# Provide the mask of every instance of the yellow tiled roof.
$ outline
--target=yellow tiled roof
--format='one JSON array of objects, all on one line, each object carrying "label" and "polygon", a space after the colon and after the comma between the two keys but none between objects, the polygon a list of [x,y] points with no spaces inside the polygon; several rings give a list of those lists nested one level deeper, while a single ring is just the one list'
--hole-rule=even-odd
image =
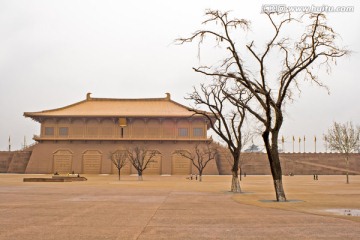
[{"label": "yellow tiled roof", "polygon": [[171,100],[169,94],[164,98],[133,99],[120,99],[98,98],[92,98],[88,93],[86,100],[81,101],[61,108],[54,109],[37,112],[25,112],[24,116],[33,118],[40,117],[59,117],[63,116],[70,117],[111,117],[109,116],[120,117],[122,116],[127,117],[189,117],[194,114],[191,109],[176,102]]}]

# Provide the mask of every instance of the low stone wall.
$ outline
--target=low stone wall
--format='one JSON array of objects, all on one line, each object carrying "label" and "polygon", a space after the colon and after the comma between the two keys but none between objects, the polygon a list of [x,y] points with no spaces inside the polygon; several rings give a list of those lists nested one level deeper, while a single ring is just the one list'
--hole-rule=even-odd
[{"label": "low stone wall", "polygon": [[[292,174],[297,175],[310,175],[314,174],[325,175],[342,175],[346,173],[346,169],[345,155],[337,153],[281,153],[280,157],[282,169],[284,175]],[[31,155],[31,151],[13,151],[15,152],[2,151],[0,154],[0,173],[25,173],[28,166],[28,162]],[[251,175],[270,175],[271,173],[266,153],[242,153],[241,158],[241,166],[242,172]],[[203,174],[217,174],[217,171],[212,170],[217,168],[219,174],[224,175],[231,174],[231,157],[226,149],[221,149],[218,154],[217,161],[209,165]],[[349,163],[349,174],[360,174],[360,153],[350,154]],[[40,171],[32,173],[40,173]]]},{"label": "low stone wall", "polygon": [[[340,175],[345,174],[347,170],[346,161],[346,157],[344,154],[334,153],[285,153],[280,155],[280,157],[283,169],[283,173],[287,174],[291,173],[299,175],[319,174],[336,175]],[[360,153],[350,154],[349,159],[349,174],[360,174]]]},{"label": "low stone wall", "polygon": [[[281,153],[280,158],[283,174],[306,175],[318,174],[323,175],[341,175],[346,173],[346,168],[345,155],[337,153]],[[251,175],[269,175],[271,173],[266,153],[242,153],[241,158],[241,164],[242,172]],[[222,175],[231,174],[231,165],[227,159],[229,156],[224,151],[218,158],[219,173]],[[360,174],[360,153],[350,154],[349,163],[350,174]]]}]

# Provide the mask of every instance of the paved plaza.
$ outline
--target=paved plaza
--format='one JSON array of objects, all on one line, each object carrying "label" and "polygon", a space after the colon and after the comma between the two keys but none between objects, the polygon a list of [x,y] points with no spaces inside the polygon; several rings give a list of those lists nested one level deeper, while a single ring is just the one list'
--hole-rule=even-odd
[{"label": "paved plaza", "polygon": [[[119,183],[116,175],[86,175],[88,182],[36,183],[21,182],[24,177],[52,177],[48,175],[34,175],[0,174],[0,239],[44,240],[61,239],[81,239],[85,240],[98,239],[264,239],[360,239],[360,216],[349,216],[349,209],[354,213],[360,209],[360,176],[350,176],[351,184],[345,184],[345,176],[319,176],[319,181],[314,181],[312,176],[285,176],[284,181],[287,197],[291,202],[277,203],[270,201],[275,199],[270,176],[248,176],[241,181],[244,194],[233,194],[228,192],[231,181],[231,176],[203,176],[203,182],[187,180],[185,176],[144,176],[144,181],[138,182],[136,176],[124,176]],[[329,210],[340,209],[338,214]]]}]

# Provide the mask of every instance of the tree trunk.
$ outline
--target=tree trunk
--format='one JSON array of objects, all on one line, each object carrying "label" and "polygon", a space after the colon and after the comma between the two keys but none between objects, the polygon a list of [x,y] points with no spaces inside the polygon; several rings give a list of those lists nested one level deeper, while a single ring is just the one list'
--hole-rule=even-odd
[{"label": "tree trunk", "polygon": [[234,154],[233,152],[233,158],[232,175],[232,179],[231,192],[237,193],[241,193],[241,190],[239,177],[238,173],[239,169],[239,164],[240,154],[239,152],[235,152]]},{"label": "tree trunk", "polygon": [[138,181],[143,181],[142,172],[138,171]]},{"label": "tree trunk", "polygon": [[120,182],[120,168],[118,168],[118,179]]},{"label": "tree trunk", "polygon": [[346,155],[346,183],[349,184],[349,162],[348,155]]},{"label": "tree trunk", "polygon": [[239,180],[238,171],[232,171],[232,179],[231,192],[236,193],[241,193],[240,181]]},{"label": "tree trunk", "polygon": [[239,178],[241,182],[242,180],[242,171],[241,166],[240,164],[239,173]]},{"label": "tree trunk", "polygon": [[278,138],[278,133],[276,132],[272,132],[272,141],[270,146],[269,137],[269,131],[264,131],[262,136],[264,141],[269,161],[275,190],[276,196],[276,200],[279,202],[285,202],[286,198],[285,193],[283,189],[282,178],[282,173],[277,144]]},{"label": "tree trunk", "polygon": [[199,181],[202,182],[202,174],[200,172],[199,177]]}]

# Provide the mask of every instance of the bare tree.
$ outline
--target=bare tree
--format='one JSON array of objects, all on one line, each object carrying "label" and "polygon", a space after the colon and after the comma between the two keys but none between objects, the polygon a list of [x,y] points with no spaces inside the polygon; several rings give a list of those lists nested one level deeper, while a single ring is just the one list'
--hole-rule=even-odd
[{"label": "bare tree", "polygon": [[345,154],[346,172],[346,183],[349,184],[349,154],[356,152],[359,147],[360,143],[360,126],[354,127],[351,121],[343,124],[335,122],[334,121],[333,125],[328,130],[327,134],[324,134],[324,140],[328,145],[330,149],[341,153]]},{"label": "bare tree", "polygon": [[121,170],[122,168],[127,165],[127,162],[128,154],[126,150],[118,150],[110,154],[110,156],[109,158],[111,161],[115,166],[118,170],[118,178],[120,182],[120,178]]},{"label": "bare tree", "polygon": [[134,146],[136,147],[128,148],[126,149],[128,157],[129,160],[132,165],[137,170],[138,174],[138,180],[141,181],[143,180],[143,172],[148,166],[148,164],[154,162],[154,158],[158,153],[158,151],[154,150],[149,150],[144,146]]},{"label": "bare tree", "polygon": [[[222,59],[219,64],[194,68],[195,71],[208,76],[219,77],[224,81],[231,81],[236,88],[225,89],[224,93],[234,105],[243,107],[255,117],[262,125],[262,136],[270,165],[277,201],[287,201],[282,182],[282,172],[279,157],[278,145],[279,133],[284,120],[283,113],[286,101],[292,98],[294,89],[300,89],[299,83],[300,79],[306,79],[320,86],[324,86],[317,76],[318,68],[324,66],[331,71],[331,64],[336,62],[336,59],[350,53],[345,49],[336,46],[338,36],[327,23],[325,13],[306,13],[295,19],[288,13],[265,12],[264,16],[269,20],[270,26],[274,31],[262,50],[257,48],[254,41],[244,44],[245,36],[241,39],[241,31],[247,31],[250,26],[249,21],[243,19],[229,18],[229,12],[206,10],[207,19],[202,24],[217,24],[218,31],[212,30],[198,30],[189,37],[177,39],[177,43],[181,44],[199,39],[199,50],[205,38],[214,39],[218,47],[222,49],[227,56]],[[243,91],[243,87],[253,95],[252,101],[246,102],[233,96],[239,91]],[[304,33],[297,38],[293,33],[287,32],[287,29],[305,25]],[[277,61],[278,65],[273,66]]]},{"label": "bare tree", "polygon": [[[232,156],[232,178],[231,191],[237,193],[241,193],[241,188],[239,178],[239,164],[242,146],[243,135],[241,129],[245,120],[245,108],[231,104],[228,97],[224,93],[229,84],[225,81],[218,81],[214,78],[214,83],[210,85],[201,85],[199,92],[195,87],[193,92],[187,99],[194,101],[196,106],[206,106],[212,114],[211,116],[206,112],[200,110],[192,109],[197,114],[201,114],[207,118],[213,131],[225,142]],[[241,99],[246,102],[251,98],[245,91],[236,93],[237,98]]]},{"label": "bare tree", "polygon": [[178,150],[174,153],[176,153],[185,158],[189,159],[196,168],[198,171],[199,177],[199,181],[203,181],[202,180],[203,171],[207,165],[210,161],[214,160],[217,154],[217,149],[209,143],[206,144],[202,146],[198,145],[200,144],[195,145],[194,152],[194,154],[190,153],[187,151],[182,150]]}]

